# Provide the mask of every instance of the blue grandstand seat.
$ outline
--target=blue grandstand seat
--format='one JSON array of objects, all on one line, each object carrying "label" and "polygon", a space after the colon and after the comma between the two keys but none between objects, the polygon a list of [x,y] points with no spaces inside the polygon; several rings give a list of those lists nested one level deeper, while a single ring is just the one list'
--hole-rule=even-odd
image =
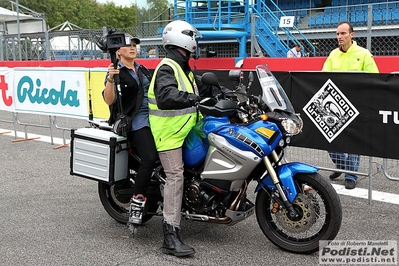
[{"label": "blue grandstand seat", "polygon": [[294,16],[294,11],[286,11],[284,12],[286,16]]},{"label": "blue grandstand seat", "polygon": [[339,24],[339,14],[335,13],[333,15],[332,13],[331,20],[331,25],[334,26],[335,26]]},{"label": "blue grandstand seat", "polygon": [[348,20],[348,14],[346,13],[340,13],[339,16],[339,22],[343,22]]},{"label": "blue grandstand seat", "polygon": [[391,10],[384,9],[386,10],[382,10],[383,22],[385,24],[391,23]]},{"label": "blue grandstand seat", "polygon": [[366,24],[365,13],[362,11],[358,11],[360,12],[356,12],[355,15],[355,25],[362,25]]},{"label": "blue grandstand seat", "polygon": [[378,25],[383,23],[383,18],[382,11],[378,10],[374,10],[373,13],[373,23]]},{"label": "blue grandstand seat", "polygon": [[387,8],[387,7],[386,3],[376,3],[375,5],[377,9],[382,9],[380,10],[385,9]]},{"label": "blue grandstand seat", "polygon": [[363,10],[363,6],[361,5],[356,5],[354,8],[355,11],[358,12]]},{"label": "blue grandstand seat", "polygon": [[396,2],[388,2],[388,9],[396,9]]},{"label": "blue grandstand seat", "polygon": [[324,25],[323,26],[324,22],[324,15],[320,14],[316,16],[315,26],[318,27],[323,27]]},{"label": "blue grandstand seat", "polygon": [[331,27],[332,23],[331,20],[332,14],[324,14],[323,23],[325,27]]},{"label": "blue grandstand seat", "polygon": [[399,23],[399,9],[396,9],[392,10],[392,22],[395,23]]},{"label": "blue grandstand seat", "polygon": [[315,21],[316,21],[315,17],[309,17],[308,20],[308,26],[312,28],[315,27],[316,23]]},{"label": "blue grandstand seat", "polygon": [[288,4],[289,3],[283,3],[279,5],[279,8],[282,10],[288,10],[289,9]]},{"label": "blue grandstand seat", "polygon": [[356,12],[351,12],[349,15],[349,22],[353,24],[354,26],[356,23]]}]

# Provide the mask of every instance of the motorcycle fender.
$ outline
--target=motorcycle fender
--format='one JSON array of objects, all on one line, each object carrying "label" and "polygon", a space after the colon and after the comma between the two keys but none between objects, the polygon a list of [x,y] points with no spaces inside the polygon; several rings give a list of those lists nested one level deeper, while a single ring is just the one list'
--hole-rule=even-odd
[{"label": "motorcycle fender", "polygon": [[[286,192],[287,199],[292,203],[295,199],[297,195],[297,191],[295,185],[293,177],[299,173],[310,173],[308,174],[316,173],[319,169],[315,167],[304,163],[294,162],[284,164],[277,167],[276,170],[280,178],[283,187]],[[257,187],[255,191],[258,192],[262,186],[266,186],[273,190],[276,190],[276,186],[273,183],[270,175],[267,175],[261,182]]]}]

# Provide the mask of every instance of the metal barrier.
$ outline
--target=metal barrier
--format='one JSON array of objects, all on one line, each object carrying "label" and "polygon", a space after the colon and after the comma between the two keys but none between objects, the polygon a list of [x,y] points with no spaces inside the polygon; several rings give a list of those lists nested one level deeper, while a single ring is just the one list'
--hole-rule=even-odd
[{"label": "metal barrier", "polygon": [[[57,149],[68,146],[70,144],[66,143],[65,131],[71,131],[71,128],[62,127],[58,126],[57,122],[56,121],[57,117],[55,116],[54,115],[52,119],[50,116],[51,124],[52,126],[53,124],[55,128],[58,129],[62,130],[62,134],[63,144],[59,146],[53,148],[53,149]],[[51,126],[50,128],[52,128]]]},{"label": "metal barrier", "polygon": [[[16,112],[13,113],[14,120],[14,124],[15,140],[14,138],[13,142],[19,142],[23,141],[30,140],[38,139],[39,137],[28,138],[28,134],[27,129],[28,126],[37,127],[47,128],[51,128],[51,124],[48,126],[39,124],[27,123],[21,122],[19,119],[18,113]],[[15,123],[17,123],[20,125],[24,126],[24,128],[25,138],[21,139],[18,139],[17,136],[17,132],[15,129]],[[53,137],[51,133],[51,140],[52,138],[51,144],[53,144]]]},{"label": "metal barrier", "polygon": [[[359,171],[348,171],[340,169],[336,169],[334,164],[329,156],[327,151],[307,148],[293,147],[291,146],[285,150],[286,160],[289,161],[298,161],[310,164],[315,166],[322,170],[326,171],[353,174],[360,176],[368,177],[368,200],[370,205],[372,201],[372,180],[375,174],[381,173],[388,179],[394,181],[399,181],[399,177],[393,177],[388,174],[388,170],[396,168],[399,164],[398,160],[383,158],[379,158],[368,156],[361,156],[360,158]],[[373,169],[373,165],[375,165],[375,169]]]},{"label": "metal barrier", "polygon": [[[42,121],[37,121],[37,123],[30,123],[21,121],[20,116],[19,118],[19,113],[13,111],[12,115],[13,119],[12,120],[4,119],[0,119],[0,122],[9,123],[13,123],[14,139],[12,142],[21,142],[23,141],[39,139],[41,137],[34,136],[36,137],[28,137],[28,127],[45,128],[49,128],[50,138],[50,143],[54,146],[54,135],[53,128],[57,129],[62,131],[62,138],[63,144],[59,146],[54,147],[53,149],[57,149],[70,145],[67,143],[67,139],[65,135],[65,131],[71,131],[72,128],[62,127],[57,124],[57,117],[49,115],[48,117],[49,121],[48,124],[44,123],[39,123]],[[17,126],[23,126],[23,130],[24,136],[23,138],[18,138],[17,131],[18,133]],[[0,132],[0,134],[7,134],[13,131],[3,131],[5,132]],[[30,114],[30,116],[38,117],[42,117],[44,116]],[[9,112],[4,112],[7,113]],[[34,119],[29,119],[32,120]]]},{"label": "metal barrier", "polygon": [[[10,123],[14,123],[14,120],[0,119],[0,122]],[[7,134],[12,132],[10,131],[2,131],[4,132],[0,132],[0,136],[2,134]]]},{"label": "metal barrier", "polygon": [[399,181],[399,177],[394,177],[388,174],[388,171],[387,173],[389,159],[385,159],[384,157],[383,162],[382,166],[381,164],[382,171],[383,169],[384,176],[390,180],[395,181]]}]

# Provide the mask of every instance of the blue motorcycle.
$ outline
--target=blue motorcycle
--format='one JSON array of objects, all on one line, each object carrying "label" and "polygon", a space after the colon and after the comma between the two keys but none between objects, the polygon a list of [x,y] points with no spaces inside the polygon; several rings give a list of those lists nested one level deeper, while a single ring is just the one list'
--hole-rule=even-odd
[{"label": "blue motorcycle", "polygon": [[[292,137],[300,133],[303,125],[302,119],[296,114],[292,105],[281,86],[266,65],[258,65],[255,70],[262,90],[262,95],[255,96],[248,93],[253,81],[253,72],[249,73],[248,84],[244,86],[242,72],[238,70],[230,70],[230,79],[238,84],[230,92],[222,92],[214,97],[205,99],[197,106],[203,117],[191,131],[185,141],[183,148],[185,167],[185,180],[182,213],[183,217],[195,221],[232,225],[243,220],[256,213],[258,223],[265,236],[274,244],[284,250],[295,253],[312,253],[319,250],[319,240],[333,240],[341,227],[342,213],[339,196],[328,180],[320,175],[316,167],[298,162],[284,162],[284,149],[290,144]],[[134,168],[129,178],[111,182],[99,182],[99,195],[102,203],[108,214],[119,222],[126,223],[128,219],[129,202],[134,186]],[[147,202],[142,222],[146,222],[155,215],[162,215],[163,189],[166,178],[160,163],[154,170],[150,187],[147,193]],[[216,75],[208,72],[203,74],[202,83],[220,88]],[[247,198],[248,186],[251,181],[257,182],[255,204]],[[130,155],[138,167],[140,159],[132,146]],[[131,228],[133,234],[137,233],[137,228]]]}]

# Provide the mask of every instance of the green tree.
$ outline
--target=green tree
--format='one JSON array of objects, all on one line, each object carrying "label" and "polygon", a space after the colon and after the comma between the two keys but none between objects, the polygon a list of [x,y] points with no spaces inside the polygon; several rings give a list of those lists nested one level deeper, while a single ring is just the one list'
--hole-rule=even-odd
[{"label": "green tree", "polygon": [[133,26],[137,16],[137,10],[134,6],[126,7],[117,6],[113,3],[100,4],[95,1],[97,0],[45,0],[19,0],[19,4],[45,15],[47,25],[50,28],[54,27],[68,21],[82,28],[89,29],[98,29],[104,26],[117,28],[122,27],[129,27]]},{"label": "green tree", "polygon": [[[19,0],[19,4],[36,12],[44,14],[48,28],[52,28],[68,21],[84,29],[100,29],[105,26],[109,28],[124,28],[138,26],[147,21],[157,20],[156,21],[173,19],[171,15],[173,12],[173,5],[167,0],[147,0],[147,7],[139,8],[134,5],[127,7],[116,6],[112,1],[105,4],[100,4],[95,0],[45,0]],[[10,9],[11,7],[10,1],[0,0],[0,6]]]},{"label": "green tree", "polygon": [[151,20],[158,20],[156,21],[170,19],[169,17],[170,13],[169,13],[171,8],[173,14],[173,5],[168,2],[170,1],[166,0],[147,0],[147,4],[149,8],[147,9],[148,13],[149,22]]}]

